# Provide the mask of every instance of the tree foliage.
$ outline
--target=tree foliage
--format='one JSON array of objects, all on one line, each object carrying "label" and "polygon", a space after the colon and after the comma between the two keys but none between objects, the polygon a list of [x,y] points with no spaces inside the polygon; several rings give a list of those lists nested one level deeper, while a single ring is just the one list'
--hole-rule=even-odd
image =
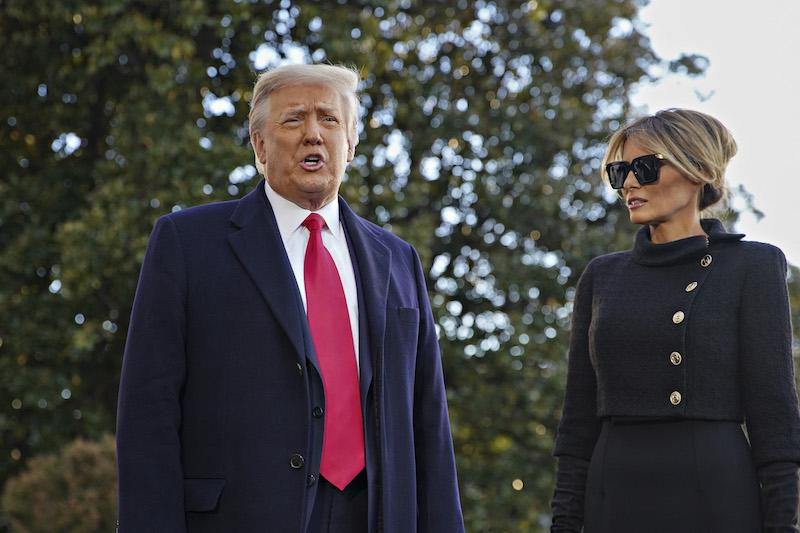
[{"label": "tree foliage", "polygon": [[101,533],[113,531],[115,524],[116,491],[115,472],[115,449],[113,436],[107,435],[97,443],[79,439],[69,444],[58,453],[37,457],[30,460],[24,473],[8,481],[3,492],[3,507],[9,516],[14,533],[50,533],[54,532],[85,533]]},{"label": "tree foliage", "polygon": [[[603,138],[629,113],[629,90],[659,61],[634,23],[638,0],[500,0],[333,2],[171,0],[166,2],[118,0],[45,3],[5,0],[0,22],[4,41],[0,61],[5,75],[0,80],[0,162],[4,171],[0,183],[0,371],[5,378],[0,389],[0,481],[20,470],[30,456],[57,449],[76,436],[97,437],[113,428],[118,376],[133,292],[149,231],[156,217],[184,206],[239,197],[257,183],[247,136],[247,104],[257,71],[284,61],[349,63],[360,68],[363,78],[361,141],[341,192],[357,212],[416,244],[425,265],[441,337],[464,507],[469,531],[536,531],[546,527],[553,468],[550,452],[563,389],[566,346],[574,283],[591,256],[629,246],[633,229],[598,177]],[[702,58],[687,56],[673,60],[671,68],[693,74],[704,68]]]}]

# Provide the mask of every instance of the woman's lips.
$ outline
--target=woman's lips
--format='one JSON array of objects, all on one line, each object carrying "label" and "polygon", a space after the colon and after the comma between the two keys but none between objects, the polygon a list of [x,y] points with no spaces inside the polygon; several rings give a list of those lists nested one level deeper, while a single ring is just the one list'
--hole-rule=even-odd
[{"label": "woman's lips", "polygon": [[640,208],[646,204],[647,202],[646,200],[638,198],[633,198],[627,202],[627,205],[630,210],[635,210]]}]

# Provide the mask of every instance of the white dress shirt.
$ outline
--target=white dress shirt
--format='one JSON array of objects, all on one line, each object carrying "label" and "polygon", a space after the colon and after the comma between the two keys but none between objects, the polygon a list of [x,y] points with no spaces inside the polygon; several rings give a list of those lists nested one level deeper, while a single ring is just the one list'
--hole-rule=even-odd
[{"label": "white dress shirt", "polygon": [[[343,225],[340,220],[338,201],[335,199],[316,211],[325,221],[326,225],[322,230],[322,242],[334,260],[344,291],[347,304],[357,368],[359,368],[358,301],[355,276]],[[299,289],[304,308],[307,313],[307,301],[304,280],[304,265],[306,248],[309,240],[310,231],[301,224],[312,212],[284,198],[274,191],[265,179],[265,192],[268,200],[272,207],[283,243]]]}]

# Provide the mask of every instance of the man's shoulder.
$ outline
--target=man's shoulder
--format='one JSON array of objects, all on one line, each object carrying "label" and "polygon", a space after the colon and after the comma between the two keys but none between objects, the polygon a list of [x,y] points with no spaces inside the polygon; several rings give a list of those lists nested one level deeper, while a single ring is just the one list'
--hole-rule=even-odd
[{"label": "man's shoulder", "polygon": [[217,239],[222,238],[229,233],[231,226],[230,220],[240,200],[215,202],[186,208],[177,209],[158,218],[153,229],[153,234],[158,234],[162,229],[171,228],[167,231],[174,231],[177,237],[184,247],[192,248],[196,246],[205,247],[208,243],[213,242]]},{"label": "man's shoulder", "polygon": [[[356,229],[367,234],[378,241],[392,251],[402,251],[406,253],[413,249],[412,245],[385,228],[359,215],[352,210],[346,202],[342,199],[340,203],[341,208],[344,212],[344,221],[348,226],[348,231],[352,234],[353,230]],[[357,224],[358,228],[349,227],[353,224]]]},{"label": "man's shoulder", "polygon": [[231,200],[227,201],[214,202],[185,208],[176,209],[170,213],[163,216],[162,218],[168,218],[177,225],[213,223],[219,221],[228,221],[236,208],[240,200]]},{"label": "man's shoulder", "polygon": [[355,216],[365,230],[389,247],[407,249],[412,246],[406,241],[396,235],[389,230],[373,222],[358,215]]}]

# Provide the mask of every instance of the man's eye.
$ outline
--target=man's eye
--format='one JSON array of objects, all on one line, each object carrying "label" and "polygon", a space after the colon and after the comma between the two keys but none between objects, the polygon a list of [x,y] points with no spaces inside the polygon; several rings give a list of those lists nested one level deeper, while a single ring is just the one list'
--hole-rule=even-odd
[{"label": "man's eye", "polygon": [[325,121],[336,122],[338,122],[338,119],[335,117],[332,116],[328,116],[324,118]]}]

